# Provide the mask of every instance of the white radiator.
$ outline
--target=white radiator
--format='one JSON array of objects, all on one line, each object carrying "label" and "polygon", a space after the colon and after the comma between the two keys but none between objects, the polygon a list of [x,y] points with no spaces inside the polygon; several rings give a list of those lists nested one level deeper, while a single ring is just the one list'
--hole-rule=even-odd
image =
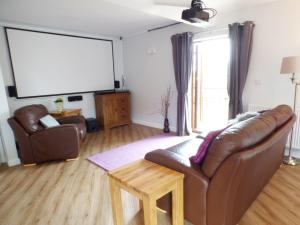
[{"label": "white radiator", "polygon": [[[296,121],[294,125],[293,131],[293,135],[292,148],[296,149],[300,149],[300,109],[296,109],[296,111],[295,113],[297,117]],[[262,106],[257,105],[249,104],[248,107],[248,111],[257,111],[269,109],[273,108],[274,107]],[[290,136],[289,134],[287,145],[288,148],[290,144]]]}]

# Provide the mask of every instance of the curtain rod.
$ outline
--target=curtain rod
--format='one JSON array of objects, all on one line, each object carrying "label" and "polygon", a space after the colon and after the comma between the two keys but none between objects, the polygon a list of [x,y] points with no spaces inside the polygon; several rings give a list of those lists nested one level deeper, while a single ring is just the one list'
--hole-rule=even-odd
[{"label": "curtain rod", "polygon": [[222,28],[207,30],[193,33],[194,35],[197,34],[207,33],[219,31],[226,30],[228,30],[227,26],[226,28]]},{"label": "curtain rod", "polygon": [[[182,22],[177,22],[175,23],[174,23],[167,25],[159,27],[158,27],[151,29],[147,30],[147,32],[150,32],[166,28],[180,24],[182,24]],[[206,33],[218,31],[224,30],[228,30],[230,28],[226,27],[227,28],[223,27],[225,28],[214,29],[205,31],[196,32],[192,34],[195,34]],[[245,23],[239,23],[242,27]],[[253,25],[255,26],[254,22]]]},{"label": "curtain rod", "polygon": [[[220,31],[225,30],[229,30],[229,29],[228,25],[227,27],[219,28],[218,29],[214,29],[203,31],[192,33],[195,34],[206,33]],[[239,24],[241,26],[245,25],[246,22],[242,23],[236,23]],[[252,22],[253,26],[255,26],[254,22],[250,21],[248,22]],[[229,25],[231,25],[230,23]]]},{"label": "curtain rod", "polygon": [[181,22],[178,22],[174,23],[167,25],[155,28],[147,30],[149,31],[147,32],[150,32],[162,29],[177,25],[183,23]]}]

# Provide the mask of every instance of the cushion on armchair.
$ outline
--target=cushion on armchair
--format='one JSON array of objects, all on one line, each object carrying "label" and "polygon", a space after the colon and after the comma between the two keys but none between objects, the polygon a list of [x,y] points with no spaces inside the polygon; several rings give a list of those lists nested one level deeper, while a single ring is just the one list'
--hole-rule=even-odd
[{"label": "cushion on armchair", "polygon": [[60,125],[56,119],[50,115],[47,115],[43,117],[40,120],[41,124],[46,128],[59,126]]}]

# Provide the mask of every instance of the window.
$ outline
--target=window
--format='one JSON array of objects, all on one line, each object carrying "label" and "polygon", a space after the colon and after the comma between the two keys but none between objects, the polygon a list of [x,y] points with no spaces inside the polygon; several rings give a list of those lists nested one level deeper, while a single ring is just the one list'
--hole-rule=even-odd
[{"label": "window", "polygon": [[192,84],[192,88],[191,92],[192,96],[192,127],[194,131],[199,132],[205,130],[211,130],[226,126],[228,119],[228,107],[229,99],[227,89],[227,79],[229,58],[230,56],[229,40],[228,36],[220,36],[213,38],[198,40],[194,41],[194,48]]}]

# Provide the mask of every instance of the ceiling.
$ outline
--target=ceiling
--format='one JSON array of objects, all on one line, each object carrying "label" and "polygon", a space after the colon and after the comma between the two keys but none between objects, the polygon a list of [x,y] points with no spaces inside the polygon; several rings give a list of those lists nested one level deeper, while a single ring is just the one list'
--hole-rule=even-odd
[{"label": "ceiling", "polygon": [[[191,0],[128,0],[124,1],[120,0],[109,0],[110,2],[126,7],[138,10],[147,13],[158,16],[162,16],[169,19],[186,23],[189,23],[180,19],[181,13],[184,8],[189,8],[191,4]],[[225,13],[254,7],[260,5],[265,4],[279,0],[202,0],[206,5],[206,7],[210,8],[214,8],[220,13]],[[191,24],[194,25],[198,24]]]},{"label": "ceiling", "polygon": [[[155,27],[172,23],[176,20],[180,21],[181,12],[184,6],[188,7],[190,4],[190,0],[0,0],[0,21],[51,28],[90,33],[117,36],[125,36],[147,30]],[[260,4],[264,4],[276,0],[204,0],[208,7],[216,8],[220,12],[228,12],[256,6]],[[169,6],[171,5],[177,5],[181,7]]]},{"label": "ceiling", "polygon": [[116,36],[121,36],[133,33],[162,24],[170,23],[171,20],[151,15],[132,9],[125,8],[102,0],[0,0],[0,21],[6,21],[14,23],[19,23],[29,25],[40,26],[50,28],[82,32],[94,34],[100,34]]}]

